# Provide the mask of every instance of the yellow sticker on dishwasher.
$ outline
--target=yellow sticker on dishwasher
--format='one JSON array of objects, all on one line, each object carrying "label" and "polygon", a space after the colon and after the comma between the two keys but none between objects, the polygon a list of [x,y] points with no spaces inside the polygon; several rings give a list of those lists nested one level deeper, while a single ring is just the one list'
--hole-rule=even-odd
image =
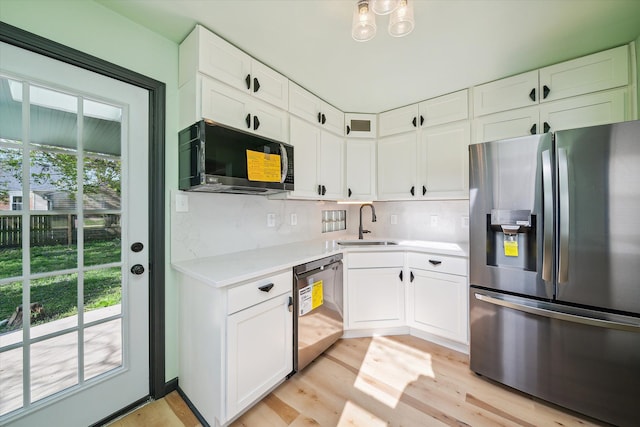
[{"label": "yellow sticker on dishwasher", "polygon": [[319,281],[318,281],[313,284],[312,295],[312,309],[314,309],[322,305],[323,303],[323,281],[321,280]]},{"label": "yellow sticker on dishwasher", "polygon": [[504,252],[505,256],[512,257],[517,257],[518,255],[518,242],[516,241],[504,241]]}]

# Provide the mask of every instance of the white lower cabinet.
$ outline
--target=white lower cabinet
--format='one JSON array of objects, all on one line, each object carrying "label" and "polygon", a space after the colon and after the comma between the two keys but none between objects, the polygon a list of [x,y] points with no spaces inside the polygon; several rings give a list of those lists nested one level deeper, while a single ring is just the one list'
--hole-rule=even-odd
[{"label": "white lower cabinet", "polygon": [[347,296],[348,304],[348,329],[354,329],[383,328],[401,326],[405,325],[404,308],[404,285],[403,276],[404,254],[400,252],[394,252],[388,253],[379,252],[375,253],[354,253],[348,254],[348,268],[347,272],[348,292]]},{"label": "white lower cabinet", "polygon": [[285,294],[230,315],[227,320],[227,417],[233,417],[263,395],[292,371],[292,336],[292,315],[288,310],[290,295]]},{"label": "white lower cabinet", "polygon": [[466,344],[468,340],[468,296],[466,258],[454,257],[420,253],[409,253],[407,259],[409,279],[407,287],[407,322],[410,327],[438,336]]},{"label": "white lower cabinet", "polygon": [[292,270],[285,270],[279,273],[221,288],[216,288],[190,276],[180,275],[179,294],[179,376],[181,389],[210,425],[226,425],[284,380],[292,370],[293,358]]}]

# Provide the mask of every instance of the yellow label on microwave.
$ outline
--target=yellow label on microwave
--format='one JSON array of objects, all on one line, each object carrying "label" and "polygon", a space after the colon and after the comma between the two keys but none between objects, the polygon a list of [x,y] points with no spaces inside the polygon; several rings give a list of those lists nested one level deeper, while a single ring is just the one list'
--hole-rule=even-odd
[{"label": "yellow label on microwave", "polygon": [[249,150],[246,150],[247,162],[247,176],[248,180],[262,182],[281,182],[281,164],[280,155],[276,154],[271,154]]}]

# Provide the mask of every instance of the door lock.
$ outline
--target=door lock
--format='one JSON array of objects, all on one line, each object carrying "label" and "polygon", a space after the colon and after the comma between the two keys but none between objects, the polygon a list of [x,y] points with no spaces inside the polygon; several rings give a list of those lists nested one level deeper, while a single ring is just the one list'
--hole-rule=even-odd
[{"label": "door lock", "polygon": [[131,267],[131,272],[136,275],[140,275],[144,273],[145,270],[142,264],[136,264]]}]

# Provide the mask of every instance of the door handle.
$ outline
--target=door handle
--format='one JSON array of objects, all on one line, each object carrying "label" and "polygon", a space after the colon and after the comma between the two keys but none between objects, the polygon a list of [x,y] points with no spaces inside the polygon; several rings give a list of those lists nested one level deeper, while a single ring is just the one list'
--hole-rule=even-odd
[{"label": "door handle", "polygon": [[245,119],[246,125],[247,123],[247,128],[251,129],[251,115],[249,114],[248,113]]},{"label": "door handle", "polygon": [[416,127],[417,127],[417,117],[414,117],[412,121],[413,126]]},{"label": "door handle", "polygon": [[550,131],[550,124],[548,122],[544,122],[543,127],[544,133],[546,133]]},{"label": "door handle", "polygon": [[530,133],[531,135],[535,135],[537,132],[537,124],[533,124],[531,128],[530,129]]},{"label": "door handle", "polygon": [[403,281],[403,271],[401,270],[399,274],[399,277],[400,281]]},{"label": "door handle", "polygon": [[412,186],[410,190],[411,195],[414,196],[415,196],[415,186]]},{"label": "door handle", "polygon": [[253,129],[256,130],[259,128],[260,124],[260,122],[257,116],[254,116],[254,125]]},{"label": "door handle", "polygon": [[435,266],[439,265],[443,262],[442,261],[433,259],[429,259],[429,263]]},{"label": "door handle", "polygon": [[352,191],[349,187],[348,192],[348,197],[350,198],[352,195]]},{"label": "door handle", "polygon": [[414,281],[415,277],[413,272],[410,272],[410,282],[412,283]]},{"label": "door handle", "polygon": [[254,93],[259,91],[258,90],[260,89],[260,85],[258,79],[254,77],[253,81],[254,83],[254,87],[253,91]]},{"label": "door handle", "polygon": [[423,196],[426,195],[427,190],[425,186],[423,184],[422,189],[422,194]]},{"label": "door handle", "polygon": [[136,264],[132,266],[130,270],[134,275],[141,275],[143,274],[145,270],[143,265],[139,264]]},{"label": "door handle", "polygon": [[248,73],[245,79],[246,85],[248,90],[249,88],[250,90],[251,78],[250,73],[249,75]]},{"label": "door handle", "polygon": [[346,128],[346,134],[349,135],[351,131],[351,129],[349,125],[347,125]]},{"label": "door handle", "polygon": [[548,96],[550,92],[550,88],[546,85],[544,85],[543,88],[543,99],[546,99]]},{"label": "door handle", "polygon": [[322,187],[322,191],[321,195],[324,196],[326,193],[326,188],[323,184]]},{"label": "door handle", "polygon": [[420,125],[422,126],[424,123],[424,118],[421,114],[420,116]]},{"label": "door handle", "polygon": [[268,283],[268,284],[261,286],[258,289],[261,291],[266,292],[268,293],[274,286],[274,284],[272,283]]},{"label": "door handle", "polygon": [[319,111],[317,118],[318,118],[318,123],[322,123],[322,115]]},{"label": "door handle", "polygon": [[326,117],[323,113],[322,115],[322,119],[321,123],[324,124],[326,123]]},{"label": "door handle", "polygon": [[140,252],[143,250],[144,246],[141,242],[136,242],[131,245],[131,250],[136,253],[139,252]]},{"label": "door handle", "polygon": [[322,195],[322,186],[320,185],[318,185],[318,195]]},{"label": "door handle", "polygon": [[559,198],[559,245],[558,268],[558,284],[560,284],[568,282],[569,234],[569,222],[570,218],[569,205],[568,165],[567,150],[559,147],[558,152],[558,176]]},{"label": "door handle", "polygon": [[534,102],[536,101],[536,88],[534,88],[530,91],[529,95],[530,99]]},{"label": "door handle", "polygon": [[542,155],[543,203],[543,243],[542,266],[542,280],[549,283],[552,279],[551,275],[553,232],[553,209],[552,172],[550,150],[544,150]]}]

